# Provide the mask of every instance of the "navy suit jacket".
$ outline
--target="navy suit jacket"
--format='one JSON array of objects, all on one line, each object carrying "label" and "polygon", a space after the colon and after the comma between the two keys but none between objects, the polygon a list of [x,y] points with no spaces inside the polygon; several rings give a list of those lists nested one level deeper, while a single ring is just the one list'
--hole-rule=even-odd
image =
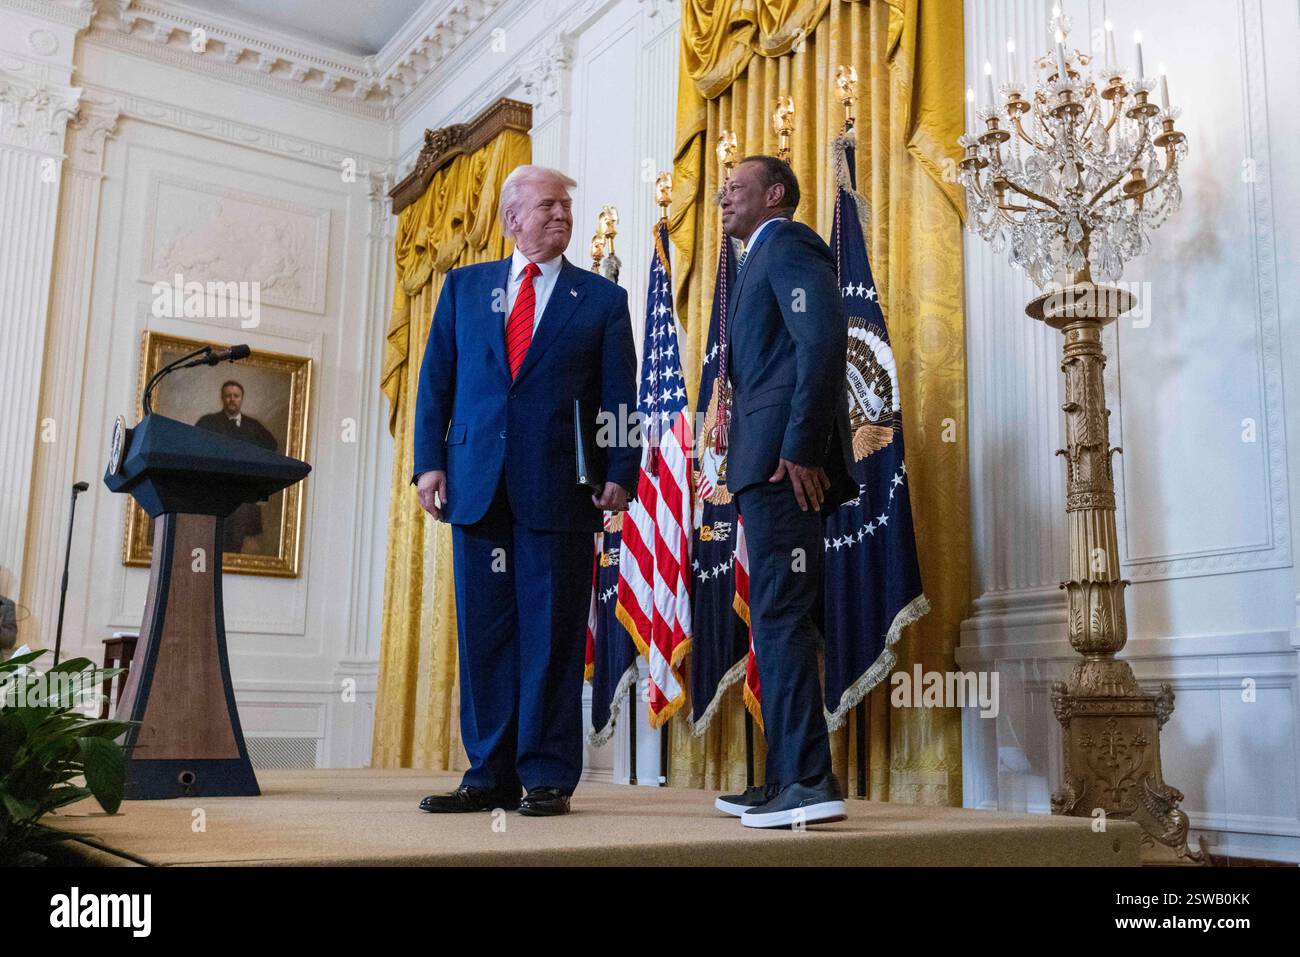
[{"label": "navy suit jacket", "polygon": [[826,511],[858,494],[848,470],[851,438],[845,379],[849,321],[839,290],[835,261],[826,243],[809,226],[789,220],[767,225],[746,257],[735,281],[727,322],[729,371],[733,390],[728,438],[727,485],[733,494],[769,480],[783,458],[801,466],[825,468],[832,484],[824,503]]},{"label": "navy suit jacket", "polygon": [[[511,258],[463,267],[448,272],[438,299],[421,367],[415,413],[413,483],[423,471],[446,470],[449,496],[443,519],[457,525],[470,525],[484,518],[504,474],[511,506],[518,523],[536,530],[590,532],[602,528],[602,512],[591,503],[591,491],[577,484],[573,401],[580,398],[592,437],[601,436],[596,416],[604,410],[621,422],[634,416],[637,398],[635,349],[626,291],[613,282],[564,261],[516,379],[511,379],[505,351],[506,294]],[[624,441],[596,451],[607,480],[634,491],[641,449]],[[617,437],[627,430],[611,429]]]}]

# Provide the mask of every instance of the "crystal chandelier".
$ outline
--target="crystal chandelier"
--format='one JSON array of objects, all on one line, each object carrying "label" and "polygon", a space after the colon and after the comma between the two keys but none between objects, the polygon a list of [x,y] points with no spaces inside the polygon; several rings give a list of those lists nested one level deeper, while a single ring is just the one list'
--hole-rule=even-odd
[{"label": "crystal chandelier", "polygon": [[[1116,63],[1112,26],[1106,22],[1104,63],[1096,65],[1091,54],[1066,48],[1071,21],[1056,7],[1051,23],[1056,39],[1055,52],[1036,59],[1029,83],[1018,82],[1014,64],[1014,43],[1008,42],[1009,74],[995,97],[991,63],[984,64],[985,103],[975,113],[973,90],[967,90],[967,133],[958,140],[964,150],[960,178],[968,197],[968,228],[989,242],[997,254],[1009,248],[1011,265],[1024,269],[1040,289],[1063,273],[1077,282],[1118,280],[1127,261],[1149,250],[1148,230],[1158,227],[1182,203],[1177,164],[1187,153],[1186,137],[1174,127],[1181,110],[1169,106],[1167,77],[1160,75],[1162,107],[1148,101],[1158,81],[1143,74],[1141,35],[1136,33],[1136,74],[1132,77]],[[977,133],[976,114],[984,129]]]}]

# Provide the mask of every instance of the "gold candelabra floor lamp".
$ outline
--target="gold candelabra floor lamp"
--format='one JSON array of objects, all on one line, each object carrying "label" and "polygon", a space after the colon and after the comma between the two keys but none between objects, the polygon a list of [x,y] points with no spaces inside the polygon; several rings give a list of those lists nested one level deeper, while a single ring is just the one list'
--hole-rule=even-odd
[{"label": "gold candelabra floor lamp", "polygon": [[1012,265],[1026,270],[1044,293],[1028,303],[1026,313],[1063,333],[1066,448],[1056,451],[1066,462],[1069,578],[1060,584],[1067,596],[1069,644],[1080,655],[1068,679],[1052,684],[1051,701],[1064,735],[1063,782],[1051,797],[1053,814],[1135,820],[1141,827],[1144,864],[1205,864],[1206,851],[1187,847],[1189,819],[1180,806],[1184,795],[1162,779],[1159,733],[1174,710],[1174,693],[1167,682],[1154,694],[1141,689],[1128,662],[1116,656],[1128,641],[1123,590],[1129,583],[1120,576],[1112,460],[1103,377],[1106,359],[1101,339],[1102,328],[1135,306],[1135,295],[1115,285],[1127,261],[1149,249],[1148,230],[1157,227],[1182,203],[1177,164],[1187,153],[1186,137],[1174,127],[1180,111],[1169,106],[1167,77],[1160,75],[1162,107],[1148,101],[1157,81],[1144,75],[1140,34],[1135,34],[1136,68],[1133,74],[1117,66],[1112,25],[1107,21],[1102,64],[1087,52],[1068,48],[1069,19],[1056,9],[1051,23],[1056,49],[1036,60],[1026,83],[1016,77],[1013,42],[1008,42],[1008,75],[995,94],[992,64],[984,64],[984,104],[976,111],[974,90],[967,90],[967,134],[962,137],[961,179],[968,196],[968,228],[990,242],[996,253],[1008,249]]}]

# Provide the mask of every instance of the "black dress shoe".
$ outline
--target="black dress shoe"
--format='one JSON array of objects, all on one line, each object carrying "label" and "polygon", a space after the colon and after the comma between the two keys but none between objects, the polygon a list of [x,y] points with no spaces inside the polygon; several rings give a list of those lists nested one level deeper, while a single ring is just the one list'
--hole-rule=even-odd
[{"label": "black dress shoe", "polygon": [[519,807],[519,797],[466,785],[461,785],[448,795],[428,795],[420,802],[419,809],[432,813],[463,813],[485,811],[500,808],[513,811]]},{"label": "black dress shoe", "polygon": [[547,787],[538,787],[529,791],[519,804],[519,813],[524,816],[556,816],[570,813],[570,796],[556,789]]},{"label": "black dress shoe", "polygon": [[761,805],[777,795],[779,788],[774,785],[759,786],[755,785],[747,787],[743,793],[719,796],[715,801],[715,808],[727,814],[738,817],[742,816],[747,810]]}]

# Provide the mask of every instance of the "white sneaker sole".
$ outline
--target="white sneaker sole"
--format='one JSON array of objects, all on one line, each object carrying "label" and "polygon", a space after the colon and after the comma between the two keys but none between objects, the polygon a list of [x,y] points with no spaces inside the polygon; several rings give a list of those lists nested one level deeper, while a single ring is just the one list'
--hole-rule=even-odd
[{"label": "white sneaker sole", "polygon": [[780,828],[819,823],[829,823],[846,819],[845,806],[843,800],[833,800],[795,809],[759,814],[750,811],[741,815],[743,826],[758,828]]},{"label": "white sneaker sole", "polygon": [[737,817],[742,817],[745,812],[751,810],[750,806],[727,802],[721,796],[715,800],[715,808],[720,811],[726,814]]}]

